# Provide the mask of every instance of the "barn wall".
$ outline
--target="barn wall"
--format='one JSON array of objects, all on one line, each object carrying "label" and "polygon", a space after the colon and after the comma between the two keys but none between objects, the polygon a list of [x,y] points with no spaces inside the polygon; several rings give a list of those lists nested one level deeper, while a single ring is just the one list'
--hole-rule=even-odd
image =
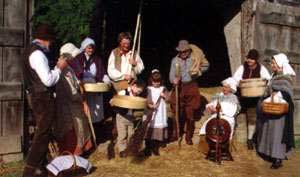
[{"label": "barn wall", "polygon": [[224,28],[224,32],[225,34],[228,51],[229,58],[230,60],[230,64],[231,74],[233,74],[241,64],[241,40],[241,13],[239,13],[235,15],[236,16],[229,21]]},{"label": "barn wall", "polygon": [[242,43],[241,47],[242,51],[242,58],[244,58],[248,50],[252,48],[258,49],[261,55],[260,62],[269,68],[269,62],[272,56],[280,52],[287,54],[291,64],[297,73],[297,75],[294,79],[294,104],[295,102],[294,123],[295,133],[298,139],[300,135],[300,84],[299,86],[300,78],[300,7],[284,5],[281,3],[273,3],[265,1],[247,0],[242,7]]},{"label": "barn wall", "polygon": [[8,162],[23,159],[22,149],[23,129],[23,94],[22,84],[23,80],[22,73],[22,65],[25,47],[27,15],[27,5],[32,1],[21,0],[0,0],[0,161]]}]

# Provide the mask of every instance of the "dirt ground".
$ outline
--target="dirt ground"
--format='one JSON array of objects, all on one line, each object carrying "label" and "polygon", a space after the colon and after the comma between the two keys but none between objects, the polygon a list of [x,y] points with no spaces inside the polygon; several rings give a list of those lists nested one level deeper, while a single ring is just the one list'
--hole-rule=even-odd
[{"label": "dirt ground", "polygon": [[[255,151],[251,151],[247,150],[246,146],[241,144],[236,144],[236,150],[231,153],[235,161],[222,161],[221,165],[205,159],[205,155],[199,151],[198,145],[196,143],[192,146],[182,144],[181,148],[178,147],[177,143],[173,143],[160,150],[160,156],[153,156],[146,158],[142,156],[138,157],[129,157],[125,159],[122,159],[117,156],[109,161],[105,152],[101,152],[102,148],[100,146],[105,146],[105,144],[99,145],[99,148],[88,158],[95,168],[93,172],[86,176],[93,177],[163,177],[299,177],[300,171],[299,165],[300,163],[300,154],[299,150],[295,151],[289,155],[289,159],[284,161],[282,168],[276,170],[270,169],[270,163],[264,161],[256,155]],[[0,165],[0,177],[17,177],[21,176],[23,162],[4,165]]]},{"label": "dirt ground", "polygon": [[285,160],[282,168],[276,170],[270,169],[270,163],[263,160],[256,155],[255,151],[251,151],[247,150],[246,146],[241,144],[236,144],[236,150],[231,153],[235,161],[222,161],[221,165],[205,159],[205,155],[201,152],[200,153],[197,143],[192,146],[183,144],[179,150],[177,143],[173,143],[162,149],[160,156],[152,156],[148,158],[142,157],[132,157],[125,159],[121,159],[117,157],[111,160],[106,159],[105,154],[97,152],[93,154],[90,158],[91,161],[96,168],[94,172],[87,176],[94,177],[151,177],[155,176],[160,177],[299,177],[300,171],[299,165],[300,163],[300,156],[299,151],[295,151],[289,156],[289,160]]},{"label": "dirt ground", "polygon": [[234,161],[222,161],[221,165],[207,159],[205,154],[208,150],[203,150],[203,146],[199,146],[200,137],[197,133],[199,129],[207,118],[205,115],[201,120],[196,123],[196,128],[193,140],[195,145],[186,145],[183,140],[180,148],[177,142],[169,143],[166,148],[161,148],[160,152],[160,156],[152,156],[148,158],[142,155],[137,157],[131,157],[124,159],[119,158],[115,147],[116,157],[108,161],[107,147],[109,147],[109,142],[104,143],[99,145],[97,151],[90,158],[90,160],[96,168],[94,172],[87,176],[96,177],[154,177],[152,176],[161,177],[299,177],[300,171],[299,165],[300,163],[300,154],[299,148],[288,155],[288,160],[283,161],[283,167],[276,170],[270,169],[271,163],[263,160],[257,155],[255,150],[248,150],[245,143],[238,143],[236,135],[233,142],[235,148],[231,148]]},{"label": "dirt ground", "polygon": [[[90,155],[89,159],[95,168],[92,173],[86,176],[93,177],[176,177],[300,177],[300,170],[299,166],[300,162],[300,153],[299,148],[295,151],[293,151],[283,163],[283,167],[276,170],[270,169],[270,163],[263,160],[256,155],[255,151],[251,151],[247,149],[245,144],[234,141],[235,148],[232,148],[232,154],[234,161],[224,161],[220,164],[204,159],[206,156],[204,151],[199,148],[199,136],[196,134],[204,121],[205,117],[197,122],[194,139],[194,146],[186,145],[183,140],[182,145],[179,149],[177,142],[170,143],[165,148],[161,148],[160,152],[160,156],[151,156],[147,158],[142,155],[135,157],[129,157],[125,159],[119,158],[116,148],[111,147],[109,139],[99,139],[99,144],[97,149]],[[21,176],[23,166],[23,162],[16,162],[18,163],[4,164],[0,164],[0,177],[17,177]],[[100,127],[101,131],[95,133],[98,135],[103,135],[103,137],[108,137],[111,135],[107,134],[112,127],[108,125],[104,125],[104,127]],[[206,89],[202,94],[209,100],[212,94],[220,90],[220,88],[215,88],[213,89]],[[114,158],[112,158],[112,154],[116,154]]]}]

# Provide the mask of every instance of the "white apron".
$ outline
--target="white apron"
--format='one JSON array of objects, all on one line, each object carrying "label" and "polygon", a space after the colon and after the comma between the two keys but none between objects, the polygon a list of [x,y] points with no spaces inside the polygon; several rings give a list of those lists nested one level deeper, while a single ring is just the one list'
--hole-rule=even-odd
[{"label": "white apron", "polygon": [[[158,107],[156,111],[157,112],[153,112],[152,119],[150,125],[151,128],[165,128],[168,126],[167,121],[167,110],[166,103],[164,99],[160,99],[160,102]],[[155,104],[159,98],[160,97],[160,93],[163,92],[164,88],[164,87],[160,86],[162,87],[156,88],[151,86],[149,87],[148,88],[148,100],[152,101]]]}]

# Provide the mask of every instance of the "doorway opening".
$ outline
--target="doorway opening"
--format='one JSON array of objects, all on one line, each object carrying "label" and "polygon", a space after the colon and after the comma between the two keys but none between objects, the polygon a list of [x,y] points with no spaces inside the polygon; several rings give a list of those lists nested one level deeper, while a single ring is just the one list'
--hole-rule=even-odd
[{"label": "doorway opening", "polygon": [[[208,71],[201,76],[198,80],[199,86],[203,87],[220,85],[220,82],[231,75],[227,46],[224,33],[224,27],[233,16],[240,11],[243,0],[235,0],[221,1],[217,0],[205,1],[187,0],[183,1],[179,0],[166,0],[162,1],[156,0],[144,0],[142,15],[142,23],[141,56],[145,65],[145,70],[141,76],[146,79],[152,69],[157,68],[161,71],[165,79],[168,80],[168,75],[172,58],[176,55],[175,49],[180,39],[186,39],[191,43],[195,44],[202,49],[210,63],[210,67]],[[103,49],[100,53],[106,62],[111,50],[117,46],[117,37],[119,32],[126,31],[134,33],[139,4],[140,0],[128,0],[124,1],[118,0],[114,0],[107,2],[99,0],[96,6],[93,23],[91,23],[92,35],[98,43],[104,45]],[[102,19],[102,23],[99,23],[99,19]]]}]

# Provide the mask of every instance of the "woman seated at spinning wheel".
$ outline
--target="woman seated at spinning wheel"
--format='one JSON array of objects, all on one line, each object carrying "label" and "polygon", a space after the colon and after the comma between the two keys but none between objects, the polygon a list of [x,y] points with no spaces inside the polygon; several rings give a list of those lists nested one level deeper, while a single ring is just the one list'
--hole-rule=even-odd
[{"label": "woman seated at spinning wheel", "polygon": [[232,78],[227,78],[226,80],[222,81],[222,92],[219,93],[214,96],[213,95],[212,101],[208,104],[206,106],[206,111],[210,113],[211,115],[209,119],[204,123],[200,130],[200,135],[205,135],[206,133],[206,126],[209,121],[217,116],[216,109],[217,102],[219,101],[221,106],[221,110],[220,114],[221,118],[227,120],[230,125],[231,129],[231,133],[230,140],[232,137],[235,124],[235,116],[239,113],[240,109],[241,108],[237,97],[237,96],[233,94],[235,93],[237,88],[236,84],[237,85],[236,81]]}]

